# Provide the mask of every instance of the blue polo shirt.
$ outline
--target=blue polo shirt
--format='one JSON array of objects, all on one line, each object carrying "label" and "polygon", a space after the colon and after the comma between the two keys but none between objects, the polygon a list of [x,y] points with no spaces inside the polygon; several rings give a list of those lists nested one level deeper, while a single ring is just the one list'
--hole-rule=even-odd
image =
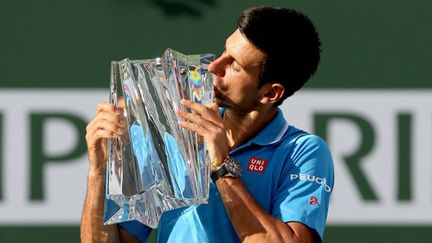
[{"label": "blue polo shirt", "polygon": [[[309,134],[295,127],[287,124],[280,109],[270,123],[254,137],[244,144],[231,151],[230,155],[240,161],[243,172],[241,178],[248,190],[259,205],[273,216],[284,222],[300,222],[317,232],[322,240],[331,195],[334,183],[334,175],[333,162],[327,144],[317,136]],[[229,243],[240,242],[227,213],[216,186],[211,181],[209,199],[208,204],[196,205],[180,208],[163,213],[157,230],[157,242],[194,242],[198,243],[209,242],[220,242]],[[144,243],[151,232],[150,228],[136,221],[131,221],[118,224]]]}]

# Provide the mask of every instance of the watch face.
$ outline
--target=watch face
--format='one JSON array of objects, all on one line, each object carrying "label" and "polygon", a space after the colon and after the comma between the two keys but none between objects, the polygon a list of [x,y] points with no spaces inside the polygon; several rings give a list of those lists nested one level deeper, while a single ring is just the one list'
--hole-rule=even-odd
[{"label": "watch face", "polygon": [[225,166],[228,172],[235,177],[239,177],[240,176],[242,171],[239,162],[237,160],[231,157],[230,157],[226,159],[224,163],[225,163]]}]

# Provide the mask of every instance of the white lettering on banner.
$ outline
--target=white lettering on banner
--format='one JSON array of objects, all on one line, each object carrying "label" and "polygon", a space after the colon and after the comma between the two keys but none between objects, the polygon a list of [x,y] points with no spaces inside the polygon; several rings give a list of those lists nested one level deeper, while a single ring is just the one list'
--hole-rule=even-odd
[{"label": "white lettering on banner", "polygon": [[[432,154],[429,150],[432,146],[432,91],[413,90],[409,91],[339,90],[304,90],[285,101],[281,108],[289,123],[313,133],[317,130],[325,135],[333,156],[335,168],[335,184],[333,188],[326,188],[333,193],[329,214],[329,224],[403,224],[432,225]],[[3,169],[0,176],[0,225],[39,224],[79,224],[83,200],[85,195],[88,164],[85,154],[70,159],[66,156],[72,152],[80,138],[72,121],[74,117],[83,121],[89,121],[93,116],[98,102],[108,100],[108,86],[107,89],[0,89],[0,165]],[[38,136],[43,138],[43,145],[40,152],[46,161],[34,170],[31,156],[33,143]],[[327,184],[326,179],[307,173],[293,172],[289,179],[302,180],[323,185]],[[266,164],[263,159],[251,159],[251,172],[264,172]],[[63,116],[49,116],[50,113],[70,115],[71,119],[57,119]],[[34,181],[41,182],[39,189],[34,185]],[[42,135],[38,134],[37,128],[42,128]],[[42,178],[32,178],[39,173]]]},{"label": "white lettering on banner", "polygon": [[331,192],[331,190],[332,190],[330,186],[326,184],[327,180],[324,178],[317,177],[312,175],[305,174],[301,174],[290,174],[290,180],[294,180],[298,179],[302,181],[307,181],[314,182],[320,185],[323,185],[326,192]]}]

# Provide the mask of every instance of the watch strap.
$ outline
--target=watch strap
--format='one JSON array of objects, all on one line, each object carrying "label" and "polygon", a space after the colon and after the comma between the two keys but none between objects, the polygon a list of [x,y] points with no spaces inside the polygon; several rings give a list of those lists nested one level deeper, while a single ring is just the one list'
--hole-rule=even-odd
[{"label": "watch strap", "polygon": [[221,166],[210,174],[212,181],[215,183],[219,178],[224,176],[229,173],[224,163]]}]

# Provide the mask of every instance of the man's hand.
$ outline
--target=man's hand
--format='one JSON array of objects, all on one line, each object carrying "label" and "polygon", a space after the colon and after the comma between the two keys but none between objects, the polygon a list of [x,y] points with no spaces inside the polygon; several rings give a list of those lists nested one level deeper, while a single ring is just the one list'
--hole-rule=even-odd
[{"label": "man's hand", "polygon": [[202,136],[207,145],[209,156],[211,163],[211,169],[212,171],[218,167],[228,155],[229,149],[228,141],[224,124],[217,104],[213,103],[207,106],[193,102],[189,100],[182,100],[180,103],[194,112],[190,113],[179,110],[177,110],[177,114],[185,121],[179,121],[179,125],[182,127],[195,132],[200,136]]},{"label": "man's hand", "polygon": [[105,102],[99,104],[96,113],[96,115],[88,125],[86,137],[90,167],[88,179],[87,192],[82,215],[80,230],[81,242],[85,243],[100,242],[140,242],[136,238],[124,230],[120,229],[115,225],[103,225],[104,213],[105,187],[105,179],[106,163],[108,155],[107,146],[107,140],[121,136],[125,131],[126,124],[123,118],[123,113],[124,101],[122,98],[119,102],[119,108],[114,107],[112,104]]},{"label": "man's hand", "polygon": [[[114,107],[112,104],[105,102],[99,104],[94,118],[88,125],[86,129],[86,138],[88,149],[88,154],[90,165],[90,173],[105,173],[107,157],[107,139],[116,138],[120,136],[124,133],[126,124],[123,118],[123,109]],[[124,104],[122,101],[120,104]]]},{"label": "man's hand", "polygon": [[[313,231],[306,226],[300,223],[294,222],[285,223],[274,217],[260,207],[259,205],[249,192],[240,178],[223,177],[216,182],[216,184],[221,198],[228,213],[239,238],[244,242],[285,242],[296,243],[313,242]],[[194,112],[190,113],[178,110],[177,113],[185,121],[179,121],[179,125],[194,132],[203,137],[208,147],[209,155],[212,165],[212,171],[220,165],[228,154],[229,150],[229,145],[225,126],[216,103],[206,106],[192,102],[188,100],[182,100],[180,103]]]}]

